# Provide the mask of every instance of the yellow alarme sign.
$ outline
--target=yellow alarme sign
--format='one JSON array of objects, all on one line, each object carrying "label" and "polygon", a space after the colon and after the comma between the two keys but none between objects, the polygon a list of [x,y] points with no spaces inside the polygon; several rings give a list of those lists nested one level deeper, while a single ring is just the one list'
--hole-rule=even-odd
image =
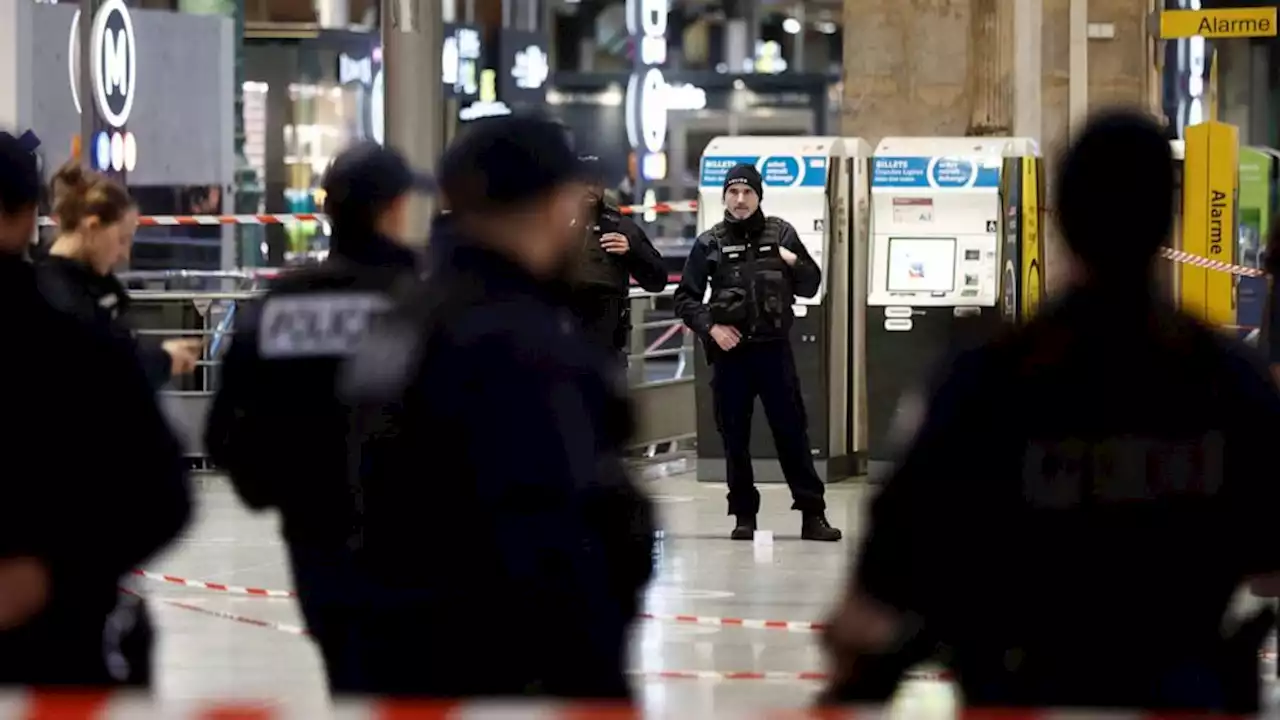
[{"label": "yellow alarme sign", "polygon": [[1273,6],[1254,8],[1234,8],[1215,10],[1163,10],[1160,15],[1160,38],[1165,39],[1189,38],[1195,36],[1214,38],[1271,37],[1277,36],[1277,8]]}]

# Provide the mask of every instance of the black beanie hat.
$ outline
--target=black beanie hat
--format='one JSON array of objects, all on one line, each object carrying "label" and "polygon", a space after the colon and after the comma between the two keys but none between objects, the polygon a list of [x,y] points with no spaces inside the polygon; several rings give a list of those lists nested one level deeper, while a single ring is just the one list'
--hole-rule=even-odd
[{"label": "black beanie hat", "polygon": [[1159,247],[1167,240],[1173,224],[1175,181],[1173,156],[1165,130],[1155,120],[1138,111],[1113,111],[1095,117],[1070,147],[1061,162],[1056,192],[1058,220],[1068,246],[1095,276],[1124,280],[1146,271]]},{"label": "black beanie hat", "polygon": [[747,163],[741,163],[730,169],[727,173],[722,192],[722,197],[732,185],[745,184],[755,191],[758,197],[763,198],[762,178],[755,166]]}]

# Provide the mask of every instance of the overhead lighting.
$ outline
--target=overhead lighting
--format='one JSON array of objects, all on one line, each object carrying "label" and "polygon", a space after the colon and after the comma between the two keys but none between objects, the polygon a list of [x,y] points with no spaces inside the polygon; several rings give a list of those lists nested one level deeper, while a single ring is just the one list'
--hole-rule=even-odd
[{"label": "overhead lighting", "polygon": [[817,23],[817,29],[824,34],[835,34],[837,31],[837,25],[833,22],[827,21]]},{"label": "overhead lighting", "polygon": [[783,29],[786,33],[794,35],[800,33],[802,29],[802,25],[799,20],[793,17],[787,17],[782,24]]}]

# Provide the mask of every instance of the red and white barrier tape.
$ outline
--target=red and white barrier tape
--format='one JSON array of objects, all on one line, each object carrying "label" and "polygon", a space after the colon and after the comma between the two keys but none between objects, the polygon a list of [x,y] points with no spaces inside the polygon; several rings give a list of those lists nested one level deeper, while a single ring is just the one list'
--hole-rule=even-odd
[{"label": "red and white barrier tape", "polygon": [[[677,323],[672,325],[652,343],[645,349],[645,353],[649,353],[654,352],[675,335],[682,330],[687,330],[683,324]],[[674,282],[679,282],[678,276]]]},{"label": "red and white barrier tape", "polygon": [[[753,619],[675,614],[642,613],[639,617],[646,620],[717,627],[738,627],[750,629],[770,629],[802,632],[821,631],[827,626],[823,623],[808,621]],[[237,586],[192,579],[137,569],[132,571],[133,575],[154,582],[235,595],[271,598],[295,598],[297,593],[290,591]]]},{"label": "red and white barrier tape", "polygon": [[190,579],[136,569],[131,571],[132,575],[156,582],[237,595],[274,598],[292,598],[297,596],[295,592],[283,590],[276,590],[237,586]]},{"label": "red and white barrier tape", "polygon": [[[139,225],[145,227],[170,226],[270,225],[303,222],[322,222],[328,219],[323,213],[272,213],[266,214],[213,215],[208,214],[194,215],[148,215],[139,218]],[[649,213],[667,214],[697,211],[697,201],[681,201],[669,203],[658,203],[651,205],[629,205],[618,208],[623,214],[636,215]],[[39,224],[44,227],[56,226],[56,219],[45,216],[39,219]]]},{"label": "red and white barrier tape", "polygon": [[822,631],[828,626],[824,623],[807,621],[767,620],[755,619],[729,618],[675,614],[643,613],[639,615],[640,619],[717,627],[740,627],[750,629],[773,629],[803,632]]},{"label": "red and white barrier tape", "polygon": [[1161,248],[1160,255],[1164,258],[1179,264],[1185,264],[1214,271],[1223,272],[1242,277],[1266,277],[1266,272],[1260,269],[1237,265],[1220,261],[1214,260],[1171,248]]}]

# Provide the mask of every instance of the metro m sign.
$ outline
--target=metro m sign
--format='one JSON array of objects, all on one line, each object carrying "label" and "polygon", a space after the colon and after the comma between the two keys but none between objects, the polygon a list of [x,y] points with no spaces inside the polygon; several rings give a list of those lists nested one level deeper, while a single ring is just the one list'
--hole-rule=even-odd
[{"label": "metro m sign", "polygon": [[120,128],[127,122],[133,105],[136,86],[137,60],[137,47],[130,15],[124,0],[105,0],[95,18],[92,35],[93,69],[93,82],[98,109],[103,119],[113,127]]}]

